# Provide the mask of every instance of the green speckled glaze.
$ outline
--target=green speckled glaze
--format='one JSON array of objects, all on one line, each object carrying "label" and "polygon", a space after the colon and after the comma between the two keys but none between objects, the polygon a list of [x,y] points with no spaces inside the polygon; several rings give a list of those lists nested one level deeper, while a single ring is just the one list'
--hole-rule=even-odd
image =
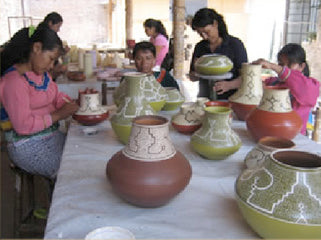
[{"label": "green speckled glaze", "polygon": [[179,90],[174,87],[165,87],[166,93],[167,95],[165,104],[162,110],[167,111],[171,111],[175,110],[180,107],[185,100],[184,96],[179,92]]},{"label": "green speckled glaze", "polygon": [[[244,170],[238,178],[235,185],[240,207],[245,218],[253,228],[256,231],[263,237],[276,238],[295,238],[302,237],[306,238],[313,237],[321,238],[321,190],[320,186],[321,178],[321,157],[311,153],[294,150],[280,150],[271,153],[265,160],[262,165],[258,165],[258,168]],[[264,225],[265,230],[260,224]]]},{"label": "green speckled glaze", "polygon": [[224,159],[230,155],[236,152],[241,146],[241,141],[239,137],[231,128],[231,119],[230,115],[232,110],[229,107],[214,106],[205,108],[205,118],[202,127],[193,134],[191,138],[191,145],[194,150],[202,156],[209,159],[218,160]]},{"label": "green speckled glaze", "polygon": [[213,54],[209,55],[204,55],[197,59],[195,63],[195,69],[199,74],[208,75],[219,75],[224,74],[230,71],[233,67],[233,62],[227,57],[223,55]]}]

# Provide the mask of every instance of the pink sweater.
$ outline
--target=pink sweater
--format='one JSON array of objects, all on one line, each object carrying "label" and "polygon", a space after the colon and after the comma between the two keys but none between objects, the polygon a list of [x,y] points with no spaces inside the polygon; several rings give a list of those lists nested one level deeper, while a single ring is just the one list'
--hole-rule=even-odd
[{"label": "pink sweater", "polygon": [[303,126],[300,132],[305,135],[306,133],[306,126],[309,116],[311,109],[315,106],[317,99],[319,95],[319,83],[316,79],[304,76],[301,72],[296,70],[292,70],[287,67],[284,67],[282,72],[280,73],[278,78],[274,77],[267,79],[265,82],[266,85],[273,85],[284,86],[290,89],[292,107],[294,111],[296,111],[301,118],[303,123]]},{"label": "pink sweater", "polygon": [[164,35],[160,34],[158,34],[156,38],[150,38],[150,42],[151,42],[156,46],[162,46],[162,48],[161,50],[156,57],[156,62],[155,66],[160,66],[167,53],[169,49],[169,44],[167,39]]},{"label": "pink sweater", "polygon": [[[59,92],[56,83],[50,79],[47,91],[37,90],[27,82],[27,80],[16,70],[13,71],[9,72],[2,77],[0,81],[0,100],[7,112],[10,120],[16,132],[21,135],[28,135],[36,133],[45,129],[52,125],[52,119],[50,114],[60,108],[65,104],[63,97],[70,98],[63,93]],[[37,75],[33,72],[26,72],[27,77],[38,85],[42,85],[42,76]]]}]

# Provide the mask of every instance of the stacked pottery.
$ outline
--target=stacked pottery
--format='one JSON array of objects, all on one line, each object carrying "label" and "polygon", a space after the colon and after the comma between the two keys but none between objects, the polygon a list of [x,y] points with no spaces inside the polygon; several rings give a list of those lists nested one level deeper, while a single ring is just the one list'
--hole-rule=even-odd
[{"label": "stacked pottery", "polygon": [[286,149],[293,148],[295,147],[295,143],[292,141],[288,139],[284,138],[267,136],[260,139],[258,143],[246,156],[244,161],[247,168],[252,169],[261,166],[264,161],[266,156],[268,156],[271,152],[282,149]]},{"label": "stacked pottery", "polygon": [[123,101],[120,104],[115,114],[111,119],[111,124],[114,131],[122,143],[127,144],[129,138],[132,125],[132,120],[136,117],[142,115],[151,115],[156,114],[152,108],[146,100],[143,92],[141,86],[143,86],[145,81],[145,74],[138,73],[132,72],[134,73],[127,73],[124,80],[125,84],[125,93]]},{"label": "stacked pottery", "polygon": [[114,191],[123,199],[132,204],[142,207],[157,207],[166,204],[186,187],[190,180],[192,171],[189,163],[179,151],[176,151],[170,139],[168,126],[169,122],[166,118],[159,116],[142,116],[138,117],[133,120],[133,126],[129,141],[125,148],[114,155],[107,164],[106,173]]},{"label": "stacked pottery", "polygon": [[175,110],[181,106],[185,99],[184,97],[177,88],[173,87],[165,87],[166,93],[166,101],[164,107],[161,109],[164,111],[171,111]]},{"label": "stacked pottery", "polygon": [[244,121],[251,110],[252,110],[259,104],[263,94],[263,89],[261,77],[261,65],[250,64],[248,63],[242,63],[241,73],[242,83],[240,88],[233,95],[229,97],[229,100],[232,104],[232,108],[238,119]]},{"label": "stacked pottery", "polygon": [[[162,87],[160,83],[159,84],[153,75],[149,75],[143,74],[136,72],[132,72],[130,73],[124,74],[125,78],[128,74],[132,75],[136,74],[141,76],[141,80],[139,88],[139,91],[141,91],[144,97],[154,110],[155,111],[157,112],[161,110],[165,104],[166,98],[167,96],[165,88]],[[119,106],[121,102],[126,96],[126,90],[125,92],[127,82],[122,81],[119,86],[115,91],[113,97],[114,97],[114,101],[117,106]]]},{"label": "stacked pottery", "polygon": [[264,89],[263,96],[259,105],[259,106],[250,112],[246,120],[247,129],[256,141],[265,136],[272,136],[283,137],[288,139],[292,139],[300,132],[302,125],[302,121],[300,117],[296,112],[292,110],[289,93],[289,89],[283,87],[273,86],[265,86]]},{"label": "stacked pottery", "polygon": [[188,103],[183,103],[181,107],[180,108],[180,112],[174,115],[173,116],[171,120],[172,126],[178,131],[185,134],[189,134],[193,133],[200,128],[202,124],[202,120],[195,110],[195,106],[193,102],[186,102]]},{"label": "stacked pottery", "polygon": [[309,238],[320,238],[321,234],[321,193],[320,189],[321,175],[321,157],[315,154],[302,151],[290,150],[279,150],[271,153],[265,160],[262,165],[252,169],[245,169],[238,178],[235,185],[237,202],[244,218],[253,229],[256,232],[263,238],[272,239],[277,239],[284,238],[288,239]]},{"label": "stacked pottery", "polygon": [[205,107],[205,117],[203,121],[202,127],[193,134],[191,138],[191,144],[194,150],[202,156],[209,159],[213,159],[217,160],[224,159],[230,155],[234,153],[239,149],[241,145],[241,141],[238,135],[232,130],[231,126],[231,118],[230,116],[232,111],[230,108],[218,106],[217,107]]},{"label": "stacked pottery", "polygon": [[101,106],[100,101],[99,95],[98,91],[92,90],[87,90],[83,92],[79,92],[79,100],[80,106],[78,110],[73,116],[74,119],[78,122],[84,125],[94,125],[99,123],[105,120],[108,116],[108,111]]}]

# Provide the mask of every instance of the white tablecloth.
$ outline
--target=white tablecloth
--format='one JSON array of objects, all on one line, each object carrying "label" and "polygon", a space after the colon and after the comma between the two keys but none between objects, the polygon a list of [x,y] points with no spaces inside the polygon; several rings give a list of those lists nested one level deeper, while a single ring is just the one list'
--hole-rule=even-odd
[{"label": "white tablecloth", "polygon": [[[190,136],[180,134],[170,127],[170,135],[176,149],[182,152],[190,162],[193,172],[191,180],[187,188],[165,206],[157,208],[141,208],[128,204],[121,199],[112,191],[111,186],[107,180],[105,172],[107,161],[118,151],[124,147],[117,139],[108,120],[96,126],[98,134],[90,136],[84,135],[82,129],[85,127],[73,123],[70,127],[54,192],[45,234],[45,239],[69,238],[80,239],[85,237],[87,233],[97,228],[105,226],[118,226],[129,229],[137,239],[209,238],[234,239],[250,239],[259,237],[249,228],[240,213],[234,195],[234,182],[244,166],[243,160],[247,152],[251,150],[255,144],[246,129],[244,122],[234,120],[232,126],[242,139],[243,145],[239,151],[224,160],[218,161],[206,160],[201,157],[190,148]],[[320,151],[321,146],[299,134],[294,140],[298,148],[315,152]]]}]

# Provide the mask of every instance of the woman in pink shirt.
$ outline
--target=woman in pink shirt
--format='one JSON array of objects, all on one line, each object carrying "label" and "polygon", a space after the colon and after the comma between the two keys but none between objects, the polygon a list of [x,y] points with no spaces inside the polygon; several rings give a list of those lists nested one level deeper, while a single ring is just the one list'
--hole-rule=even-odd
[{"label": "woman in pink shirt", "polygon": [[167,53],[169,48],[168,35],[167,36],[166,30],[161,21],[153,19],[149,19],[145,20],[144,25],[146,35],[150,37],[150,42],[152,42],[156,48],[156,61],[155,66],[161,66],[162,62],[165,57]]},{"label": "woman in pink shirt", "polygon": [[308,120],[309,114],[311,110],[315,105],[319,95],[319,83],[316,79],[309,77],[309,70],[308,66],[306,62],[306,55],[304,49],[298,44],[291,43],[286,45],[279,51],[278,56],[278,64],[274,64],[267,61],[263,59],[258,59],[252,63],[261,64],[263,68],[270,69],[274,71],[278,74],[278,77],[273,77],[265,80],[265,85],[273,85],[284,86],[290,89],[291,101],[293,110],[297,112],[301,118],[303,123],[303,126],[301,130],[301,134],[306,135],[306,125]]},{"label": "woman in pink shirt", "polygon": [[[58,91],[57,85],[52,81],[51,77],[48,73],[53,67],[55,61],[62,52],[62,43],[56,32],[46,28],[36,29],[34,33],[30,34],[29,29],[25,28],[14,36],[5,46],[1,54],[0,100],[5,110],[12,125],[13,129],[6,132],[6,137],[9,156],[14,163],[19,167],[30,173],[42,175],[51,178],[55,177],[60,164],[60,160],[64,144],[65,135],[58,130],[58,121],[66,118],[74,113],[78,110],[78,105],[74,102],[68,100],[68,96]],[[5,61],[13,64],[10,68],[4,69]]]}]

